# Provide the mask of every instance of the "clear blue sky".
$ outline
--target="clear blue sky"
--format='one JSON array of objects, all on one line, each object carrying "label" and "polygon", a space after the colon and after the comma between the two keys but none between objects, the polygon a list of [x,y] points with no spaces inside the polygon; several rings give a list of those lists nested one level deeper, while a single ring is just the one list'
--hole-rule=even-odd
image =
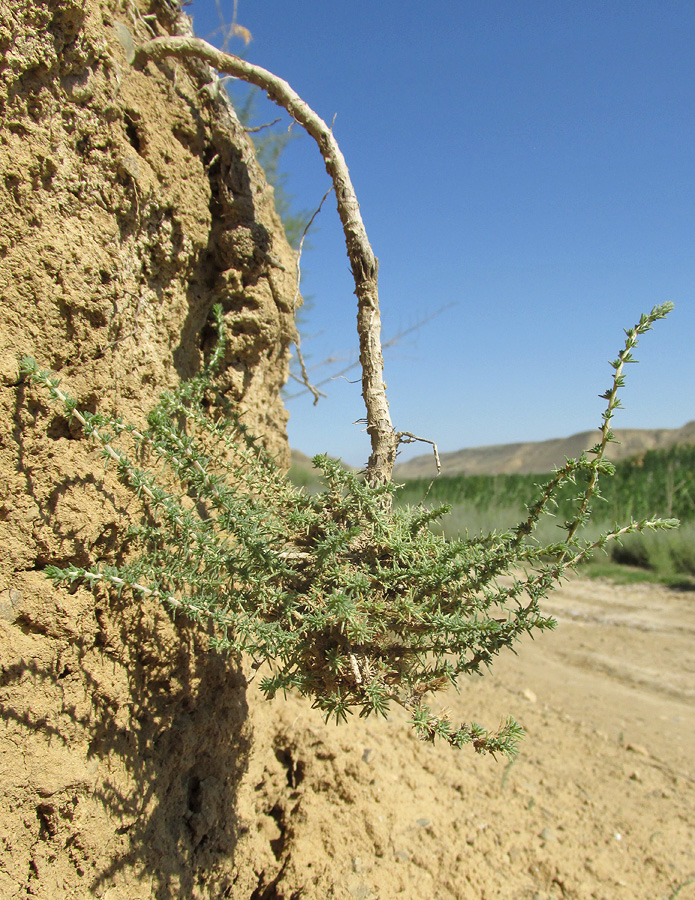
[{"label": "clear blue sky", "polygon": [[[371,242],[380,262],[380,287],[385,340],[446,305],[447,309],[386,354],[386,378],[394,425],[437,441],[440,450],[564,436],[599,425],[602,403],[597,397],[610,383],[608,360],[617,354],[626,328],[657,303],[672,299],[677,308],[640,343],[615,427],[677,427],[695,417],[695,6],[684,0],[580,0],[465,0],[442,2],[238,0],[238,21],[254,35],[248,50],[236,39],[229,48],[285,78],[324,119],[331,121],[350,168]],[[303,291],[313,302],[304,320],[304,347],[310,366],[330,356],[355,357],[355,298],[332,196],[319,216],[303,261]],[[309,454],[326,451],[359,466],[369,455],[368,437],[354,421],[365,415],[358,385],[340,379],[327,385],[328,398],[315,407],[307,396],[289,401],[291,445]],[[318,150],[307,136],[291,144],[282,163],[298,207],[315,208],[329,184]],[[190,7],[197,35],[219,42],[216,0],[196,0]],[[270,104],[259,110],[259,122],[274,118],[278,110]],[[218,0],[225,19],[232,19],[233,0]],[[402,455],[427,452],[423,444]]]}]

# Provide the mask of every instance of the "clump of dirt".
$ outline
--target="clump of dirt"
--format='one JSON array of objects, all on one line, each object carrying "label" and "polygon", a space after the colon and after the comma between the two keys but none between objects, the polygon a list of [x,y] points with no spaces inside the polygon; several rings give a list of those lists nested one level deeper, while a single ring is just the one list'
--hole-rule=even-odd
[{"label": "clump of dirt", "polygon": [[125,531],[138,507],[71,422],[18,380],[18,359],[26,353],[61,376],[64,388],[86,410],[102,409],[139,423],[162,391],[198,370],[214,336],[208,324],[213,303],[222,303],[230,339],[218,387],[282,465],[289,460],[280,390],[288,375],[289,347],[294,332],[295,262],[250,142],[211,70],[177,63],[130,65],[128,44],[191,28],[189,21],[170,0],[39,0],[35,4],[12,0],[0,6],[0,286],[0,540],[0,684],[3,811],[0,815],[0,897],[220,897],[233,885],[237,787],[250,742],[244,679],[232,661],[207,651],[207,641],[154,605],[52,588],[41,573],[47,564],[115,562],[124,551]]}]

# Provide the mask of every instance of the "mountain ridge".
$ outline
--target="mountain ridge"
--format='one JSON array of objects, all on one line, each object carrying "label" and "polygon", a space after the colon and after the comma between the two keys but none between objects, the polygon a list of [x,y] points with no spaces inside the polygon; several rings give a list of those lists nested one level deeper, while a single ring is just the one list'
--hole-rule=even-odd
[{"label": "mountain ridge", "polygon": [[[567,458],[575,458],[599,441],[599,430],[577,432],[568,437],[532,442],[520,442],[468,448],[440,454],[443,475],[471,474],[540,474],[550,472]],[[653,449],[665,449],[676,444],[695,444],[695,419],[676,429],[615,429],[615,437],[618,443],[609,444],[606,454],[607,458],[614,462],[636,456]],[[437,473],[433,454],[423,454],[395,466],[394,479],[398,481],[424,477],[432,477]]]},{"label": "mountain ridge", "polygon": [[[550,472],[567,458],[574,458],[598,442],[599,430],[578,432],[569,437],[467,448],[440,454],[443,475],[466,474],[470,475],[519,474],[544,474]],[[614,462],[636,456],[653,449],[664,449],[677,444],[695,444],[695,419],[676,429],[618,429],[614,431],[618,443],[609,444],[606,456]],[[396,465],[393,477],[397,481],[432,477],[437,473],[433,454],[428,453]],[[293,470],[314,471],[309,457],[294,448],[291,452]],[[355,469],[345,464],[348,469]]]}]

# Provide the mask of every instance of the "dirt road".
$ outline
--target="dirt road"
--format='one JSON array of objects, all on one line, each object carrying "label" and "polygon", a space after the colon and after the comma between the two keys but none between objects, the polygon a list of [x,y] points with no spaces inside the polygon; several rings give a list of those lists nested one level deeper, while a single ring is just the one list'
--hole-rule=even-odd
[{"label": "dirt road", "polygon": [[339,728],[327,725],[300,699],[277,702],[251,701],[257,748],[239,798],[243,835],[238,848],[240,884],[253,872],[259,897],[375,899],[434,898],[469,900],[693,900],[695,890],[695,595],[651,585],[623,587],[575,578],[554,596],[548,607],[559,621],[557,630],[499,660],[492,675],[466,684],[460,696],[445,696],[455,719],[474,719],[490,727],[507,714],[514,714],[528,733],[515,763],[420,744],[397,713],[389,721],[357,720]]}]

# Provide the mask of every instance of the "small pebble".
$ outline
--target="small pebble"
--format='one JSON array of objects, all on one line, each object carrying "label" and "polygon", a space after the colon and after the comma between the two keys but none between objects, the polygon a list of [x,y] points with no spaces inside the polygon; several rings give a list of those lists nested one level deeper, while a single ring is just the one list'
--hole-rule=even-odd
[{"label": "small pebble", "polygon": [[370,895],[370,891],[366,884],[363,883],[363,882],[350,889],[350,894],[357,900],[365,900]]},{"label": "small pebble", "polygon": [[523,692],[523,696],[530,702],[534,704],[537,702],[537,695],[531,690],[527,688]]},{"label": "small pebble", "polygon": [[0,618],[11,623],[17,618],[18,605],[22,598],[22,593],[14,588],[0,592]]},{"label": "small pebble", "polygon": [[637,754],[648,758],[651,754],[649,752],[647,748],[641,745],[633,744],[627,744],[626,749],[633,752]]}]

